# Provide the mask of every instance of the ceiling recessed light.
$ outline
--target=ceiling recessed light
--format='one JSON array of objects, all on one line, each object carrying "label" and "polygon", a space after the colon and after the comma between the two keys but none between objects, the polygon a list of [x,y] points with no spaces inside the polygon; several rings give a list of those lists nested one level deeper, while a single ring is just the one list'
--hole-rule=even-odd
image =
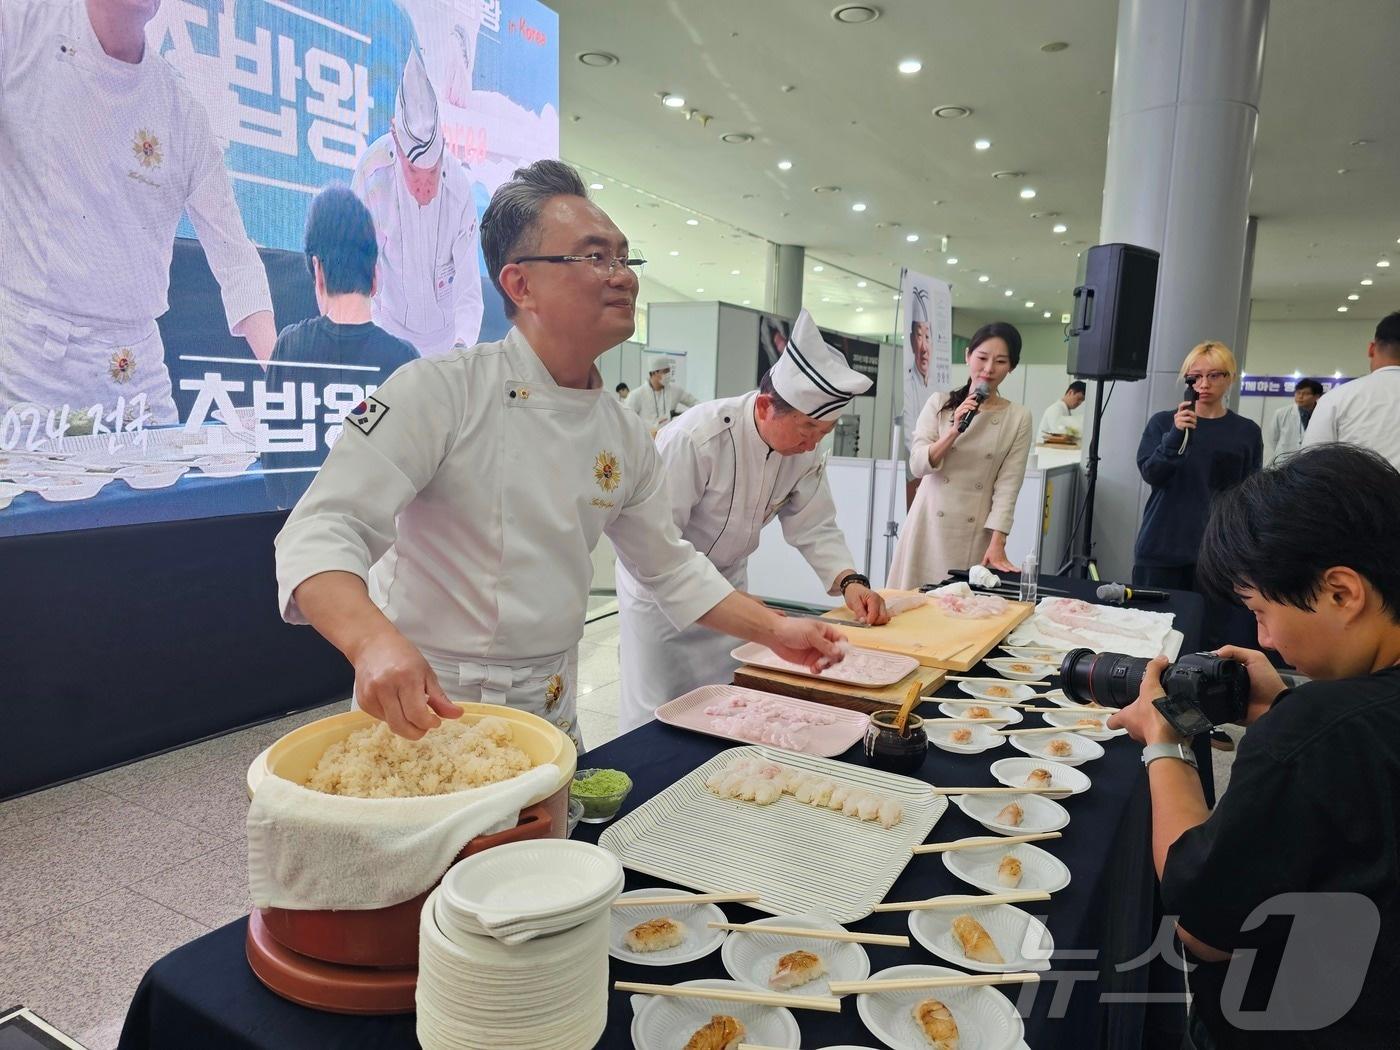
[{"label": "ceiling recessed light", "polygon": [[850,25],[866,24],[879,18],[881,13],[880,8],[867,4],[843,4],[832,10],[831,17],[839,23]]},{"label": "ceiling recessed light", "polygon": [[1036,190],[1030,187],[1025,187],[1020,190],[1020,197],[1023,199],[1032,199],[1036,197]]},{"label": "ceiling recessed light", "polygon": [[974,145],[974,150],[983,151],[990,149],[992,144],[990,140],[984,138],[975,140]]},{"label": "ceiling recessed light", "polygon": [[1036,302],[1027,300],[1025,303],[1025,308],[1034,308]]},{"label": "ceiling recessed light", "polygon": [[675,109],[683,108],[686,104],[685,100],[682,96],[666,93],[662,93],[661,101],[665,106]]},{"label": "ceiling recessed light", "polygon": [[616,55],[610,53],[598,51],[587,51],[576,55],[577,59],[580,63],[590,67],[599,68],[615,65],[619,60]]},{"label": "ceiling recessed light", "polygon": [[1362,139],[1353,140],[1350,144],[1353,147],[1364,147],[1372,144],[1372,140],[1362,138]]},{"label": "ceiling recessed light", "polygon": [[739,276],[742,271],[735,269],[730,271],[730,276]]},{"label": "ceiling recessed light", "polygon": [[822,297],[821,298],[821,302],[825,303],[830,301],[829,297],[828,296],[824,296]]},{"label": "ceiling recessed light", "polygon": [[1366,278],[1359,281],[1360,285],[1365,286],[1372,286],[1374,282],[1371,278]]},{"label": "ceiling recessed light", "polygon": [[943,105],[933,109],[932,112],[935,117],[942,119],[960,119],[971,115],[972,111],[969,107],[958,105]]},{"label": "ceiling recessed light", "polygon": [[595,190],[601,190],[605,187],[602,183],[594,182],[590,184],[590,189]]},{"label": "ceiling recessed light", "polygon": [[863,202],[856,202],[851,205],[851,210],[855,212],[864,212],[868,206]]},{"label": "ceiling recessed light", "polygon": [[911,58],[903,60],[898,63],[898,70],[901,74],[910,75],[916,74],[921,71],[922,67],[921,60]]},{"label": "ceiling recessed light", "polygon": [[918,242],[920,236],[916,233],[911,233],[906,235],[906,241],[910,243]]},{"label": "ceiling recessed light", "polygon": [[890,297],[895,301],[899,301],[901,297],[899,293],[895,293]]},{"label": "ceiling recessed light", "polygon": [[697,288],[695,293],[699,294],[704,293],[705,289],[703,288]]},{"label": "ceiling recessed light", "polygon": [[672,250],[668,253],[673,257],[676,257],[680,255],[680,252],[677,250]]},{"label": "ceiling recessed light", "polygon": [[1000,170],[992,173],[992,177],[998,180],[1015,179],[1019,179],[1025,176],[1024,172],[1009,170]]},{"label": "ceiling recessed light", "polygon": [[699,220],[692,218],[690,218],[686,220],[685,219],[686,225],[693,226],[699,226]]},{"label": "ceiling recessed light", "polygon": [[956,265],[959,261],[957,257],[954,256],[950,256],[945,259],[945,263],[949,265]]},{"label": "ceiling recessed light", "polygon": [[989,275],[985,274],[980,274],[977,279],[979,283],[988,283],[990,279]]},{"label": "ceiling recessed light", "polygon": [[1043,312],[1043,317],[1047,319],[1052,318],[1052,312],[1047,310]]},{"label": "ceiling recessed light", "polygon": [[855,308],[855,312],[863,312],[864,308],[863,306],[858,306]]},{"label": "ceiling recessed light", "polygon": [[1344,313],[1348,312],[1349,308],[1344,305],[1337,307],[1337,312]]},{"label": "ceiling recessed light", "polygon": [[1052,233],[1061,234],[1066,233],[1068,229],[1067,225],[1062,223],[1056,223],[1052,228]]},{"label": "ceiling recessed light", "polygon": [[812,269],[814,273],[820,273],[824,271],[824,266],[820,265],[814,265]]},{"label": "ceiling recessed light", "polygon": [[729,144],[746,144],[753,141],[753,135],[748,133],[736,132],[731,132],[720,136],[722,142]]},{"label": "ceiling recessed light", "polygon": [[742,305],[750,305],[751,301],[751,300],[747,299],[743,299],[745,300],[742,300]]},{"label": "ceiling recessed light", "polygon": [[1014,290],[1010,289],[1006,289],[1003,294],[1007,297],[1014,297]]},{"label": "ceiling recessed light", "polygon": [[1349,301],[1358,301],[1360,297],[1359,294],[1353,293],[1347,296]]},{"label": "ceiling recessed light", "polygon": [[1389,268],[1391,264],[1388,259],[1382,258],[1375,264],[1377,268]]},{"label": "ceiling recessed light", "polygon": [[833,185],[821,185],[812,188],[812,192],[820,194],[835,193],[840,192],[840,187]]},{"label": "ceiling recessed light", "polygon": [[1069,48],[1069,43],[1062,41],[1053,41],[1045,44],[1041,46],[1040,51],[1047,53],[1056,53],[1061,52]]},{"label": "ceiling recessed light", "polygon": [[858,280],[855,285],[859,288],[863,288],[867,287],[868,282],[864,280]]},{"label": "ceiling recessed light", "polygon": [[787,171],[792,169],[794,163],[789,160],[780,160],[777,164],[778,170]]}]

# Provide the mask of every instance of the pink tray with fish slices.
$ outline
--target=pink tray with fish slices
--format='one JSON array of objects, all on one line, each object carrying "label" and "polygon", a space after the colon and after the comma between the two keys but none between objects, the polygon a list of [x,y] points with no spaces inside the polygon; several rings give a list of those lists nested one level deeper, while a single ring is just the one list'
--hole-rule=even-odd
[{"label": "pink tray with fish slices", "polygon": [[919,662],[911,656],[853,647],[842,662],[815,673],[809,670],[803,665],[787,661],[773,652],[769,647],[749,641],[733,650],[731,656],[742,663],[771,670],[804,676],[846,685],[882,688],[899,682],[919,667]]},{"label": "pink tray with fish slices", "polygon": [[[758,744],[820,757],[832,758],[841,754],[864,737],[870,719],[866,714],[826,705],[730,685],[709,685],[700,687],[657,708],[655,715],[659,721],[695,732],[749,744]],[[817,718],[830,724],[811,725],[801,733],[801,746],[789,747],[766,740],[759,740],[717,727],[713,724],[716,716],[706,714],[706,707],[740,696],[750,701],[763,701],[790,710],[791,716]]]}]

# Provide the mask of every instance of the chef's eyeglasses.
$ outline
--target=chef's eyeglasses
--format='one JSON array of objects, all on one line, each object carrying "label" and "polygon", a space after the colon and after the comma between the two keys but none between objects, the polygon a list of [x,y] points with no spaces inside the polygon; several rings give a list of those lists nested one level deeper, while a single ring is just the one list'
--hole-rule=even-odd
[{"label": "chef's eyeglasses", "polygon": [[1213,384],[1222,382],[1230,378],[1231,373],[1224,371],[1211,371],[1203,374],[1195,373],[1188,374],[1183,378],[1188,385],[1194,386],[1203,378],[1207,379]]},{"label": "chef's eyeglasses", "polygon": [[634,274],[639,275],[646,262],[644,258],[611,257],[598,252],[594,252],[583,255],[547,255],[522,257],[513,261],[517,263],[535,262],[558,263],[588,263],[599,277],[604,280],[611,279],[620,267],[625,267]]}]

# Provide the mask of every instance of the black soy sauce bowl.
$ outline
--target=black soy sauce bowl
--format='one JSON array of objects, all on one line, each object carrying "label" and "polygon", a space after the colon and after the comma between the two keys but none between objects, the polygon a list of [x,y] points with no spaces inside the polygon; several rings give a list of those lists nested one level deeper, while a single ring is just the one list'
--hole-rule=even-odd
[{"label": "black soy sauce bowl", "polygon": [[864,751],[868,765],[883,771],[904,775],[913,774],[920,769],[928,752],[929,745],[922,718],[911,713],[908,717],[904,735],[895,726],[897,710],[876,711],[871,717],[864,740]]}]

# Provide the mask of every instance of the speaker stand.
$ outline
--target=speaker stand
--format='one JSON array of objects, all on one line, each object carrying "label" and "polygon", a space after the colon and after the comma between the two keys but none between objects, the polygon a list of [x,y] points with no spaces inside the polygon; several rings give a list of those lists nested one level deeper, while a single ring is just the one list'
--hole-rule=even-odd
[{"label": "speaker stand", "polygon": [[1104,408],[1104,383],[1101,377],[1095,381],[1095,396],[1092,433],[1087,464],[1087,481],[1083,514],[1083,529],[1080,552],[1072,555],[1060,568],[1057,575],[1069,575],[1083,579],[1099,580],[1097,564],[1093,557],[1093,542],[1092,538],[1094,507],[1098,475],[1100,434]]}]

